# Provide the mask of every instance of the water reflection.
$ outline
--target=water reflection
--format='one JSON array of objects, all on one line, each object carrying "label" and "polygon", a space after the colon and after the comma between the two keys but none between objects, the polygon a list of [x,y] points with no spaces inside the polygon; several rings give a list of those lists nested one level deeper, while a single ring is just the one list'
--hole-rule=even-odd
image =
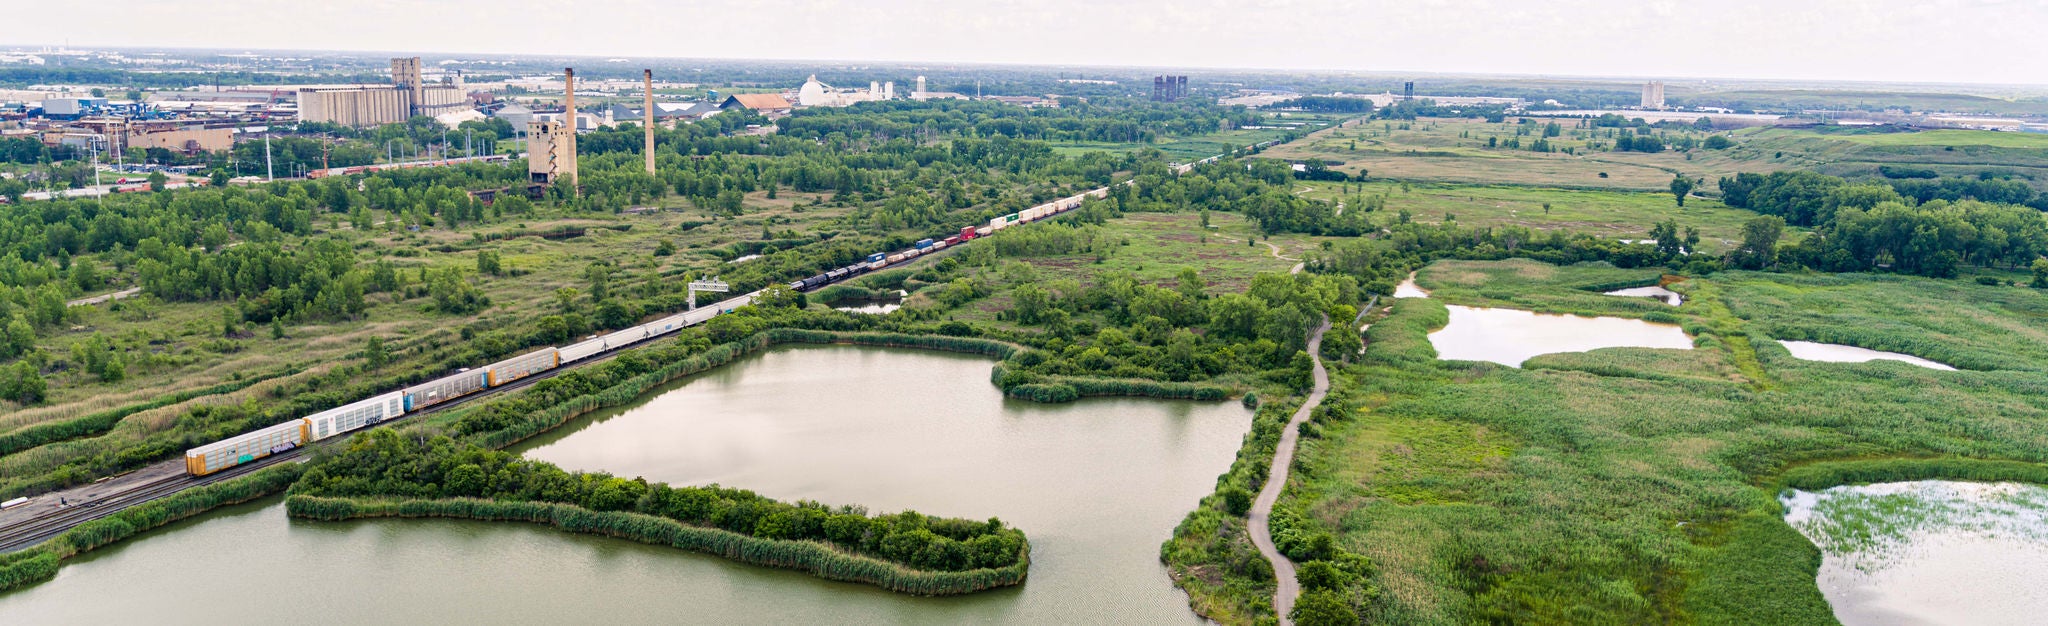
[{"label": "water reflection", "polygon": [[1804,360],[1830,362],[1866,362],[1874,360],[1888,360],[1905,362],[1925,368],[1948,371],[1955,371],[1954,367],[1937,362],[1905,354],[1874,350],[1845,345],[1800,341],[1779,341],[1796,358]]},{"label": "water reflection", "polygon": [[1921,481],[1832,488],[1818,492],[1789,491],[1783,501],[1788,511],[1786,519],[1822,549],[1824,557],[1817,581],[1839,620],[1849,626],[1892,624],[2037,624],[2048,607],[2048,489],[2032,485]]},{"label": "water reflection", "polygon": [[1529,358],[1542,354],[1587,351],[1601,348],[1628,347],[1692,349],[1692,342],[1679,326],[1619,318],[1544,314],[1511,309],[1483,308],[1449,305],[1449,324],[1428,336],[1440,359],[1487,361],[1518,367]]},{"label": "water reflection", "polygon": [[1604,295],[1629,297],[1644,297],[1653,298],[1672,306],[1677,306],[1683,303],[1682,295],[1661,286],[1642,287],[1628,288],[1605,292]]}]

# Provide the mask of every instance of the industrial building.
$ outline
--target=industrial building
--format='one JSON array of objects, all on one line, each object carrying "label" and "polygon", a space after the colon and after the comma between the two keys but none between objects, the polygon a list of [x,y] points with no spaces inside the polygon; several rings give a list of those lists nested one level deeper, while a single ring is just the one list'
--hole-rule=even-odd
[{"label": "industrial building", "polygon": [[322,122],[353,126],[372,126],[402,122],[413,116],[437,116],[460,111],[471,107],[459,74],[434,85],[425,82],[418,57],[392,58],[392,86],[314,87],[298,89],[299,121]]},{"label": "industrial building", "polygon": [[766,93],[753,93],[751,94],[733,94],[719,105],[720,110],[739,108],[749,109],[770,117],[776,117],[790,113],[794,105],[782,96],[778,94]]},{"label": "industrial building", "polygon": [[894,82],[884,83],[871,82],[867,90],[835,88],[818,80],[816,75],[811,75],[798,91],[795,105],[807,107],[819,106],[830,107],[843,107],[862,102],[889,100],[894,98]]},{"label": "industrial building", "polygon": [[1171,75],[1163,75],[1154,77],[1151,101],[1170,102],[1177,101],[1187,95],[1187,77],[1183,75],[1179,76]]},{"label": "industrial building", "polygon": [[969,99],[966,95],[953,92],[935,92],[927,91],[925,77],[920,75],[916,79],[915,89],[911,95],[911,99],[918,101],[923,101],[943,99]]},{"label": "industrial building", "polygon": [[1666,108],[1665,85],[1660,81],[1650,81],[1643,86],[1640,107],[1647,110],[1660,110]]}]

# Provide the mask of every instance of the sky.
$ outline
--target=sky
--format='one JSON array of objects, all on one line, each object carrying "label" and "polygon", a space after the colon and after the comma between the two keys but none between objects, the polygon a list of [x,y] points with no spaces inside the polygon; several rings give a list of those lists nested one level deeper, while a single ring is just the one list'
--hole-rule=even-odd
[{"label": "sky", "polygon": [[1376,0],[684,0],[96,0],[23,2],[0,10],[14,24],[77,24],[53,42],[49,31],[0,33],[0,45],[67,44],[74,46],[293,49],[655,57],[1329,70],[1588,76],[1683,79],[1698,77],[2048,85],[2048,0],[1410,0],[1395,2]]}]

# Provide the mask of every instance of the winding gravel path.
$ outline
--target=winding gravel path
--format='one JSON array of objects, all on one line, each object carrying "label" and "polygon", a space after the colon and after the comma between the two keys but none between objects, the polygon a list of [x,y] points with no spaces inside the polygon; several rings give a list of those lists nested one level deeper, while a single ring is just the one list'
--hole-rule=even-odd
[{"label": "winding gravel path", "polygon": [[1329,385],[1328,375],[1318,356],[1320,343],[1325,333],[1332,325],[1326,316],[1309,337],[1307,350],[1312,359],[1314,384],[1311,393],[1284,428],[1265,482],[1248,514],[1251,538],[1258,550],[1272,565],[1278,583],[1272,603],[1282,626],[1291,626],[1289,614],[1299,593],[1294,564],[1277,550],[1271,539],[1270,514],[1286,484],[1299,436],[1299,427],[1326,396]]}]

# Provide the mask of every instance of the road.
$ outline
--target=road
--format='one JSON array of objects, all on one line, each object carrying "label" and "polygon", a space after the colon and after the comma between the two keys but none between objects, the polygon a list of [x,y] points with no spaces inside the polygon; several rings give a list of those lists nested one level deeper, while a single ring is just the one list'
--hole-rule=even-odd
[{"label": "road", "polygon": [[1271,563],[1277,583],[1273,604],[1282,626],[1291,626],[1290,612],[1299,593],[1293,562],[1279,552],[1271,540],[1270,514],[1287,482],[1299,436],[1299,427],[1326,396],[1329,385],[1328,375],[1318,356],[1320,344],[1324,334],[1332,325],[1326,316],[1310,336],[1307,349],[1313,364],[1313,389],[1283,430],[1267,478],[1248,515],[1251,539],[1260,553]]},{"label": "road", "polygon": [[66,302],[66,307],[72,307],[94,305],[111,300],[115,300],[129,297],[137,294],[141,291],[140,287],[100,295]]}]

